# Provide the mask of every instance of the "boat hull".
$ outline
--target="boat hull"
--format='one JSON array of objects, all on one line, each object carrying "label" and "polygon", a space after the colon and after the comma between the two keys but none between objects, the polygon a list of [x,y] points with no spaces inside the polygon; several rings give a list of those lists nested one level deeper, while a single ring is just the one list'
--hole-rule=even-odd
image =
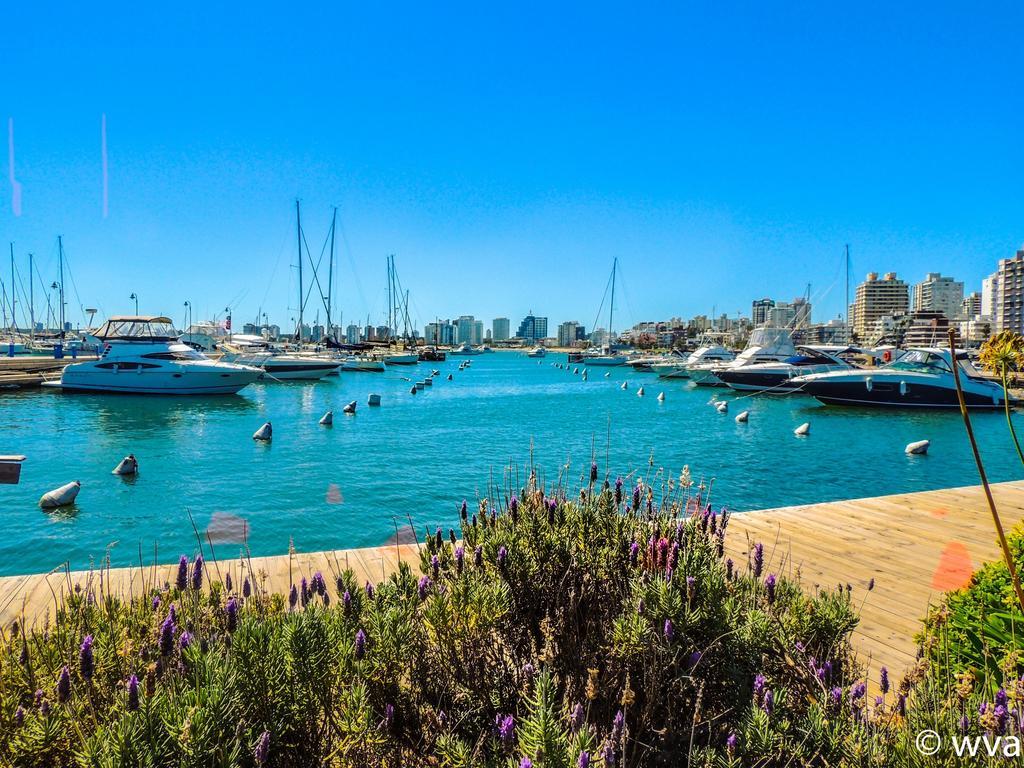
[{"label": "boat hull", "polygon": [[386,365],[416,365],[419,361],[419,354],[408,354],[406,355],[393,355],[386,357],[384,361]]},{"label": "boat hull", "polygon": [[234,394],[257,379],[263,373],[258,369],[246,369],[234,371],[190,372],[187,377],[175,372],[148,372],[138,373],[127,371],[117,373],[68,370],[77,367],[73,365],[65,368],[60,381],[46,383],[68,392],[82,392],[132,394],[177,395],[209,395]]},{"label": "boat hull", "polygon": [[789,394],[801,390],[801,383],[792,383],[792,377],[785,373],[779,372],[763,372],[757,373],[723,370],[716,375],[730,388],[739,391],[781,394]]},{"label": "boat hull", "polygon": [[286,381],[312,381],[319,380],[337,371],[340,366],[340,362],[308,363],[300,363],[285,363],[266,365],[263,379]]},{"label": "boat hull", "polygon": [[[834,381],[809,379],[803,383],[803,391],[827,405],[899,408],[922,408],[953,409],[960,408],[956,390],[948,387],[931,385],[910,380],[901,388],[901,381],[873,380],[869,389],[864,380],[856,381]],[[1001,396],[993,397],[991,393],[965,389],[964,395],[967,407],[974,409],[997,409],[1005,407]]]}]

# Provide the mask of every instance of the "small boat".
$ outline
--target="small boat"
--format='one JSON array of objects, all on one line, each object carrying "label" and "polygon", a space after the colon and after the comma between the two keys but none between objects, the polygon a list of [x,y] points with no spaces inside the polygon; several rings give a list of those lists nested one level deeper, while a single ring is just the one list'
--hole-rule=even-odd
[{"label": "small boat", "polygon": [[[952,355],[948,348],[912,348],[892,362],[881,367],[818,373],[794,379],[792,383],[802,385],[803,391],[827,405],[933,408],[959,408],[959,402],[954,375]],[[973,366],[965,352],[957,352],[957,363],[966,406],[970,408],[983,409],[1005,408],[1003,388],[996,382],[982,377]]]},{"label": "small boat", "polygon": [[442,362],[446,360],[446,353],[433,347],[426,347],[419,352],[418,356],[420,361]]},{"label": "small boat", "polygon": [[783,328],[759,327],[752,332],[747,346],[733,361],[727,363],[715,362],[691,366],[687,366],[692,381],[699,386],[715,386],[724,387],[728,385],[718,376],[719,372],[761,363],[782,361],[797,354],[789,331]]},{"label": "small boat", "polygon": [[468,343],[464,343],[454,348],[450,352],[451,355],[456,356],[466,356],[483,354],[483,350],[472,346]]},{"label": "small boat", "polygon": [[542,358],[547,354],[546,349],[542,346],[536,346],[527,353],[527,357],[534,358]]},{"label": "small boat", "polygon": [[261,368],[264,372],[263,380],[278,381],[294,381],[298,380],[315,381],[337,372],[341,364],[341,359],[280,352],[273,349],[263,340],[255,343],[250,342],[243,347],[227,344],[222,345],[224,352],[221,359],[225,362],[229,362]]},{"label": "small boat", "polygon": [[63,368],[59,381],[47,381],[44,385],[70,391],[181,395],[234,394],[263,375],[263,370],[257,367],[212,360],[181,341],[169,318],[161,316],[115,316],[108,319],[94,334],[104,344],[100,356],[96,361],[74,363]]},{"label": "small boat", "polygon": [[387,365],[416,365],[420,360],[418,353],[397,353],[384,356],[384,363]]},{"label": "small boat", "polygon": [[385,368],[384,362],[378,359],[369,357],[352,355],[343,360],[340,369],[343,372],[383,372]]}]

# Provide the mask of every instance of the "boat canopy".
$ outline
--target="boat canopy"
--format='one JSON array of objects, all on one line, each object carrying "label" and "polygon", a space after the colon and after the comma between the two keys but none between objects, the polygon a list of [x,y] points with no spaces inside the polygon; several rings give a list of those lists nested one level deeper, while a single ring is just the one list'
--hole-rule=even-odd
[{"label": "boat canopy", "polygon": [[112,316],[95,333],[96,337],[104,341],[118,340],[137,341],[173,341],[178,339],[180,335],[174,327],[170,318],[162,316]]}]

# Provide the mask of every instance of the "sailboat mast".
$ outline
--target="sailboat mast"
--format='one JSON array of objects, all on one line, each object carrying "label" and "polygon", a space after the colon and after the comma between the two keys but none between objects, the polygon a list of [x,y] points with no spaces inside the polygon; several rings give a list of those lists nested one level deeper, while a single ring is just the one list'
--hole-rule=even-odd
[{"label": "sailboat mast", "polygon": [[11,277],[11,319],[12,337],[17,331],[17,325],[15,312],[16,302],[15,279],[15,266],[13,246],[13,242],[10,242],[10,249]]},{"label": "sailboat mast", "polygon": [[64,271],[63,260],[63,255],[62,236],[58,236],[59,254],[59,299],[60,303],[59,314],[60,325],[59,336],[62,341],[65,337],[65,310],[64,287],[63,275]]},{"label": "sailboat mast", "polygon": [[609,311],[609,319],[608,342],[609,350],[612,350],[613,338],[613,317],[615,293],[615,287],[617,267],[617,257],[613,261],[612,284]]},{"label": "sailboat mast", "polygon": [[850,299],[850,288],[849,284],[850,268],[849,245],[845,245],[845,299],[844,316],[847,327],[847,341],[851,341],[850,313],[849,315]]},{"label": "sailboat mast", "polygon": [[296,331],[296,340],[300,345],[302,340],[303,312],[303,282],[302,259],[302,234],[301,229],[300,206],[299,200],[297,198],[296,206],[297,241],[298,257],[298,294],[299,298],[298,311],[298,321]]},{"label": "sailboat mast", "polygon": [[33,255],[30,251],[28,255],[29,265],[29,287],[30,319],[30,339],[34,340],[35,323],[34,318],[34,293],[33,276],[34,272],[33,261]]},{"label": "sailboat mast", "polygon": [[327,316],[328,336],[337,341],[334,335],[331,314],[332,305],[333,275],[337,208],[335,206],[333,210],[330,243],[330,251],[329,266],[328,285]]}]

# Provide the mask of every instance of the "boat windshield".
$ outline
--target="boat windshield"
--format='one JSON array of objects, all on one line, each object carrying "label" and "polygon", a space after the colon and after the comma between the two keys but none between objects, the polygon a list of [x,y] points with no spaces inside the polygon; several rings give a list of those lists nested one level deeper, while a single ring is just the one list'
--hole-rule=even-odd
[{"label": "boat windshield", "polygon": [[949,363],[942,355],[924,350],[911,350],[906,353],[896,360],[883,367],[889,370],[908,371],[926,373],[952,373]]},{"label": "boat windshield", "polygon": [[105,340],[154,341],[164,341],[177,340],[179,335],[170,321],[166,318],[147,319],[141,318],[112,318],[103,324],[94,335],[99,338]]}]

